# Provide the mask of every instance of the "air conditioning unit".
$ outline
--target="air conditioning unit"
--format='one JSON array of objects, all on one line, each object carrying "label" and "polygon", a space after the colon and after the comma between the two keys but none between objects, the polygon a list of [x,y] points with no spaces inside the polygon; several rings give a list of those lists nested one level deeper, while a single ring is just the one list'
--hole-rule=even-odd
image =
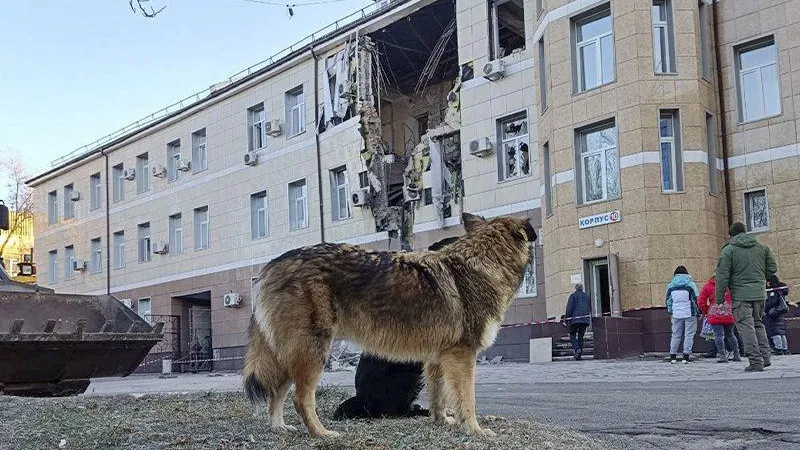
[{"label": "air conditioning unit", "polygon": [[362,188],[357,190],[353,192],[351,196],[352,198],[352,202],[354,206],[367,206],[369,203],[370,192],[371,192],[369,187],[365,187],[367,188]]},{"label": "air conditioning unit", "polygon": [[404,198],[405,202],[419,201],[421,197],[420,189],[412,187],[405,187],[404,185],[403,190]]},{"label": "air conditioning unit", "polygon": [[169,247],[168,242],[163,241],[159,241],[152,245],[153,246],[152,250],[154,254],[167,254],[169,249]]},{"label": "air conditioning unit", "polygon": [[248,152],[244,154],[244,164],[250,166],[254,166],[258,164],[258,154],[254,152]]},{"label": "air conditioning unit", "polygon": [[273,119],[265,123],[265,131],[267,135],[274,137],[281,135],[281,124],[279,119]]},{"label": "air conditioning unit", "polygon": [[134,308],[133,307],[133,300],[131,299],[123,299],[119,300],[123,303],[123,305],[130,309]]},{"label": "air conditioning unit", "polygon": [[71,196],[70,200],[74,202],[80,200],[80,193],[76,191],[73,191],[71,195]]},{"label": "air conditioning unit", "polygon": [[490,155],[492,152],[492,145],[491,140],[487,137],[483,137],[478,139],[471,141],[469,145],[470,153],[475,156],[482,157]]},{"label": "air conditioning unit", "polygon": [[483,68],[484,78],[485,78],[491,81],[496,81],[504,76],[505,70],[504,63],[498,59],[489,62],[485,64]]},{"label": "air conditioning unit", "polygon": [[178,170],[183,172],[187,172],[190,170],[191,166],[191,162],[188,160],[181,159],[178,161],[177,168]]},{"label": "air conditioning unit", "polygon": [[123,176],[125,179],[130,181],[135,179],[136,173],[134,168],[125,168],[123,172]]},{"label": "air conditioning unit", "polygon": [[233,293],[229,293],[224,295],[223,299],[223,303],[225,307],[239,307],[241,302],[241,298],[240,298],[239,294]]},{"label": "air conditioning unit", "polygon": [[75,271],[81,271],[85,270],[87,266],[87,262],[83,260],[73,260],[72,263],[72,269]]},{"label": "air conditioning unit", "polygon": [[151,170],[152,175],[155,177],[161,178],[165,177],[167,173],[166,168],[160,165],[154,165]]}]

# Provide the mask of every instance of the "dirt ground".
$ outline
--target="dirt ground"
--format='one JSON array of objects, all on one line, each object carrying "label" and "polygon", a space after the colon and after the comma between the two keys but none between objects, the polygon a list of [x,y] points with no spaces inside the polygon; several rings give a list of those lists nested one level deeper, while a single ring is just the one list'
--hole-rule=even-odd
[{"label": "dirt ground", "polygon": [[[494,438],[472,438],[456,428],[434,426],[429,418],[334,422],[328,419],[337,405],[349,395],[341,388],[325,388],[318,391],[318,409],[327,427],[343,434],[341,438],[326,440],[311,439],[304,433],[280,435],[270,431],[265,418],[254,418],[252,408],[241,393],[220,393],[210,392],[202,394],[87,397],[52,399],[17,398],[0,396],[0,449],[18,450],[55,449],[207,449],[225,450],[240,449],[309,449],[328,450],[405,449],[431,450],[436,449],[603,449],[600,443],[578,433],[554,426],[489,416],[480,419],[482,426],[488,426],[499,434]],[[304,429],[288,400],[285,414],[287,423]]]}]

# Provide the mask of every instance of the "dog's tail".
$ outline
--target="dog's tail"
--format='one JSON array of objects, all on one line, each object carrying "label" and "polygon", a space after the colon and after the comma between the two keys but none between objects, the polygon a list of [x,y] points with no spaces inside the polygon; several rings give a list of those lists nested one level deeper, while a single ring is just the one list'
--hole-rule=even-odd
[{"label": "dog's tail", "polygon": [[252,403],[256,403],[260,401],[266,401],[273,396],[280,386],[287,382],[288,374],[279,360],[275,351],[267,341],[261,329],[253,318],[249,328],[250,339],[244,362],[243,375],[245,393]]}]

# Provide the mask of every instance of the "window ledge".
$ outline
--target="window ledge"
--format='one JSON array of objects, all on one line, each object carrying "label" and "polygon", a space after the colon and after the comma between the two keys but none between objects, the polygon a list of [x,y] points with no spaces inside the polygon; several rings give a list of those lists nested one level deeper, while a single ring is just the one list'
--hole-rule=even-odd
[{"label": "window ledge", "polygon": [[675,195],[686,194],[686,191],[684,190],[674,190],[666,191],[662,190],[661,193],[661,194],[666,195]]},{"label": "window ledge", "polygon": [[517,299],[526,298],[538,298],[538,294],[517,294],[516,297]]},{"label": "window ledge", "polygon": [[654,76],[677,76],[680,74],[677,72],[654,72]]},{"label": "window ledge", "polygon": [[572,95],[573,97],[588,93],[599,90],[603,88],[611,85],[616,83],[616,78],[611,81],[604,84],[599,85],[586,90],[578,91],[573,92]]},{"label": "window ledge", "polygon": [[761,117],[762,118],[753,119],[745,121],[741,121],[737,123],[737,126],[743,126],[759,122],[768,120],[779,117],[783,115],[783,114],[782,110],[781,112],[773,115]]},{"label": "window ledge", "polygon": [[192,172],[193,175],[199,174],[207,171],[209,169],[206,167],[201,170],[193,171]]},{"label": "window ledge", "polygon": [[747,233],[748,234],[756,235],[765,234],[770,232],[770,228],[768,226],[767,228],[763,228],[752,230],[748,230]]},{"label": "window ledge", "polygon": [[530,174],[526,174],[528,175],[524,175],[507,178],[500,180],[498,180],[498,184],[502,184],[511,183],[517,182],[525,180],[532,179],[532,175]]},{"label": "window ledge", "polygon": [[605,199],[597,200],[589,202],[585,202],[576,206],[577,209],[579,209],[596,205],[613,201],[619,200],[623,199],[621,194],[619,197],[611,199]]},{"label": "window ledge", "polygon": [[297,133],[291,135],[287,135],[286,138],[287,140],[292,139],[296,137],[300,136],[306,133],[306,130],[304,130]]}]

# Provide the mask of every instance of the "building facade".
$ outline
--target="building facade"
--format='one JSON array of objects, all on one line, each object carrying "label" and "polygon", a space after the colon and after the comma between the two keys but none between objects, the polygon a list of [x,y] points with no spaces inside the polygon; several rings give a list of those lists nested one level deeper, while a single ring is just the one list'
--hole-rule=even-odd
[{"label": "building facade", "polygon": [[574,284],[582,281],[593,298],[596,315],[624,316],[631,309],[663,307],[665,285],[677,265],[685,265],[699,282],[711,276],[730,221],[741,221],[777,254],[780,276],[792,287],[800,278],[800,159],[793,89],[800,65],[794,53],[800,46],[800,1],[775,1],[767,8],[750,1],[642,0],[397,0],[381,3],[182,103],[56,162],[52,169],[28,181],[36,190],[36,257],[40,282],[61,292],[114,293],[143,315],[173,320],[177,352],[221,360],[242,356],[252,307],[251,283],[265,263],[289,249],[321,242],[347,242],[381,250],[422,249],[442,238],[461,234],[460,213],[528,216],[541,231],[541,239],[532,248],[533,262],[505,319],[509,325],[560,316]]}]

